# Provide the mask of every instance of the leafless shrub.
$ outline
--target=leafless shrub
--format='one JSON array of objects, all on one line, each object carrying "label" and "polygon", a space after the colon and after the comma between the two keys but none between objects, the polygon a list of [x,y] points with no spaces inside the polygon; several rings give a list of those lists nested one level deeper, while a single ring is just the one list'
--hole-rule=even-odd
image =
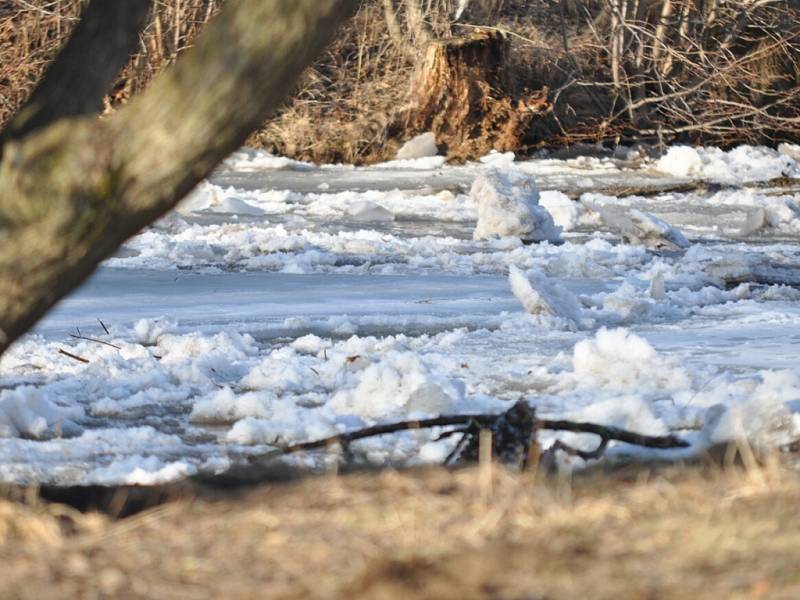
[{"label": "leafless shrub", "polygon": [[587,27],[596,33],[595,50],[606,58],[607,76],[603,79],[579,79],[575,84],[592,88],[610,99],[609,112],[597,119],[598,133],[630,139],[679,139],[721,143],[797,141],[800,133],[800,3],[792,0],[605,0],[605,5],[597,15],[586,10]]}]

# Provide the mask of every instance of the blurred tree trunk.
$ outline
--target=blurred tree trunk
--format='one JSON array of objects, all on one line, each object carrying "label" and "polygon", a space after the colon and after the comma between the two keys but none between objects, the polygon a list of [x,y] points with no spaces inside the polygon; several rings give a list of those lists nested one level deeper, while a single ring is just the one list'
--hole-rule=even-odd
[{"label": "blurred tree trunk", "polygon": [[168,211],[266,119],[292,87],[301,72],[329,42],[340,24],[355,10],[358,0],[230,0],[191,48],[143,94],[103,121],[95,116],[115,76],[134,46],[150,0],[93,0],[85,11],[83,21],[29,100],[0,137],[0,352],[31,327],[59,300],[78,286],[127,239]]}]

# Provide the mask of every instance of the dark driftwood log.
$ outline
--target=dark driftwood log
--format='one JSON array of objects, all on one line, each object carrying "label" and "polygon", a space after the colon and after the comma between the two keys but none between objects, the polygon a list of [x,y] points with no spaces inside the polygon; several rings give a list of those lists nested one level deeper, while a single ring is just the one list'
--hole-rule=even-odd
[{"label": "dark driftwood log", "polygon": [[[169,210],[266,119],[293,85],[302,71],[331,39],[337,28],[357,7],[358,0],[230,0],[189,49],[142,94],[111,117],[99,121],[95,115],[113,78],[109,74],[127,61],[130,41],[140,21],[143,0],[93,0],[85,14],[93,20],[75,30],[75,42],[70,42],[33,95],[10,124],[4,136],[0,166],[0,352],[34,325],[54,304],[81,283],[128,238]],[[77,95],[64,107],[64,72],[79,79],[70,83],[69,92]],[[97,49],[92,31],[109,44]],[[102,18],[110,11],[130,18]],[[105,22],[109,31],[97,32],[98,23]]]},{"label": "dark driftwood log", "polygon": [[416,83],[417,106],[410,116],[410,130],[434,132],[438,144],[446,147],[448,157],[455,160],[477,159],[492,150],[513,151],[519,148],[522,137],[533,119],[550,110],[546,89],[533,92],[518,93],[508,72],[510,45],[508,37],[495,30],[477,30],[467,36],[435,41],[429,44]]},{"label": "dark driftwood log", "polygon": [[660,436],[648,436],[614,427],[588,423],[537,418],[534,409],[525,401],[518,401],[506,412],[499,414],[480,414],[448,415],[422,420],[411,420],[373,426],[312,441],[292,444],[260,456],[252,457],[251,461],[259,461],[294,453],[340,446],[349,454],[349,444],[360,439],[405,431],[439,427],[459,427],[443,434],[440,439],[455,434],[461,434],[462,438],[445,462],[472,462],[478,459],[478,434],[483,428],[492,431],[492,450],[495,457],[502,462],[519,467],[525,467],[531,446],[536,443],[536,431],[541,430],[566,431],[596,435],[601,438],[597,449],[589,452],[575,450],[559,442],[554,445],[553,450],[563,450],[588,460],[600,458],[606,449],[609,441],[620,441],[629,444],[658,449],[685,448],[689,446],[686,441],[674,435]]}]

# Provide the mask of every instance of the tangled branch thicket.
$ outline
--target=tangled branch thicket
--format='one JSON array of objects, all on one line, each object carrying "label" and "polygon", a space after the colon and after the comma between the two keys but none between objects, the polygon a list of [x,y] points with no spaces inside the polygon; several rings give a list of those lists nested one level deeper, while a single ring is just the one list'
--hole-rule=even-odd
[{"label": "tangled branch thicket", "polygon": [[718,143],[797,141],[800,128],[800,2],[785,0],[664,0],[656,2],[644,0],[606,0],[600,19],[594,18],[595,47],[606,55],[608,74],[597,82],[579,80],[580,84],[606,89],[612,106],[603,125],[625,138],[660,138],[711,141]]},{"label": "tangled branch thicket", "polygon": [[[800,0],[365,0],[355,18],[305,76],[292,99],[249,141],[254,145],[297,158],[322,162],[367,162],[392,157],[400,143],[417,133],[407,116],[417,100],[417,77],[429,42],[470,33],[478,27],[500,32],[511,40],[508,69],[518,89],[545,91],[552,110],[535,117],[521,138],[519,152],[580,142],[685,142],[718,144],[799,142],[800,138]],[[17,110],[73,27],[86,0],[8,0],[0,5],[0,126]],[[107,111],[137,92],[187,47],[224,0],[156,0],[137,53],[130,61],[106,101]]]}]

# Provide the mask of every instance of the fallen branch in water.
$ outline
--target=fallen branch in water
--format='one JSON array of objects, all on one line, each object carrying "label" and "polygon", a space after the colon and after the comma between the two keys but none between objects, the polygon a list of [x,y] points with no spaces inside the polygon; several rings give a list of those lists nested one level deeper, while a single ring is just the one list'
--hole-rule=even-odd
[{"label": "fallen branch in water", "polygon": [[476,461],[478,451],[478,437],[481,430],[492,430],[492,448],[494,456],[503,462],[525,467],[531,446],[535,444],[538,430],[565,431],[598,435],[601,441],[594,451],[577,450],[559,441],[555,442],[549,451],[561,450],[587,460],[601,458],[611,440],[649,448],[663,449],[688,447],[689,443],[675,435],[649,436],[614,427],[589,423],[560,420],[540,419],[535,416],[535,410],[527,403],[519,401],[506,412],[499,414],[480,414],[446,415],[428,419],[403,421],[373,426],[312,441],[292,444],[251,459],[255,460],[326,448],[339,445],[348,456],[350,443],[361,439],[400,432],[438,427],[462,427],[443,432],[438,439],[443,439],[461,433],[462,438],[447,458],[445,464]]}]

